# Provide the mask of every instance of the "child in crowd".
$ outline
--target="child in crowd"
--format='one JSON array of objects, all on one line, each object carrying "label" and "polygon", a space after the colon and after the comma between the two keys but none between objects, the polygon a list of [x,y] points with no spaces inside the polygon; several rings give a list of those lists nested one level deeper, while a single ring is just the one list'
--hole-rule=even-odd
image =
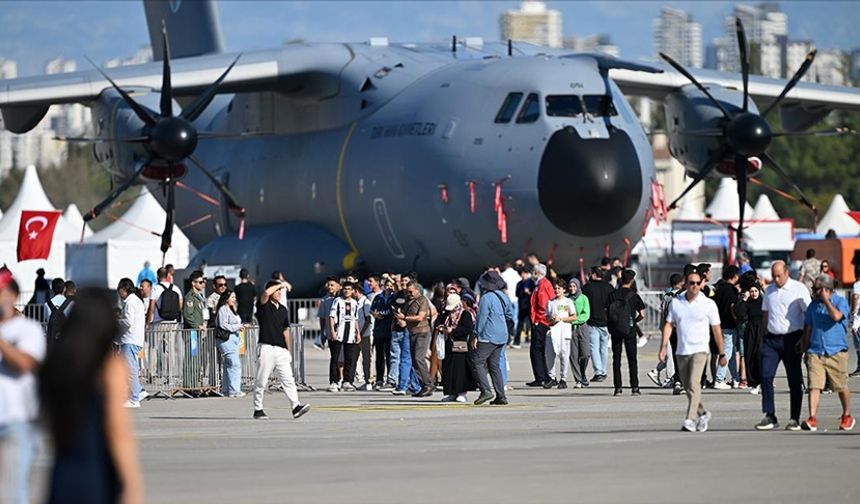
[{"label": "child in crowd", "polygon": [[[570,366],[569,362],[572,333],[572,324],[577,318],[574,302],[566,296],[566,286],[562,281],[555,285],[556,298],[549,301],[546,312],[550,327],[550,334],[551,344],[546,345],[547,367],[549,371],[550,380],[544,384],[544,388],[551,388],[556,386],[560,389],[567,388],[566,380]],[[556,357],[560,362],[560,369],[556,374]]]}]

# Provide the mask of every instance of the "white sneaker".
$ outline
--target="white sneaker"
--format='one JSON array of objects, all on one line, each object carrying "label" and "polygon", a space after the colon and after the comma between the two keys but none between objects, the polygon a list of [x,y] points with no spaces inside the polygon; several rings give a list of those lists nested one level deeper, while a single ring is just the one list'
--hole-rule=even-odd
[{"label": "white sneaker", "polygon": [[659,377],[659,372],[656,368],[649,371],[648,371],[647,375],[652,382],[659,387],[661,386],[661,385]]},{"label": "white sneaker", "polygon": [[135,401],[128,400],[124,403],[124,407],[129,408],[140,408],[140,403],[137,401]]},{"label": "white sneaker", "polygon": [[466,394],[461,394],[456,397],[455,401],[459,403],[465,403],[468,401],[467,396]]},{"label": "white sneaker", "polygon": [[738,381],[734,381],[731,383],[732,389],[738,389],[739,387],[739,383]]},{"label": "white sneaker", "polygon": [[374,389],[372,384],[368,383],[366,383],[366,384],[360,387],[359,386],[359,390],[364,391],[373,391]]},{"label": "white sneaker", "polygon": [[672,377],[668,377],[665,381],[662,386],[662,388],[673,388],[674,384],[674,380]]},{"label": "white sneaker", "polygon": [[335,383],[331,383],[327,390],[329,391],[327,392],[336,392],[340,391],[340,387]]},{"label": "white sneaker", "polygon": [[350,392],[355,391],[357,390],[355,386],[351,383],[346,382],[342,384],[341,390]]},{"label": "white sneaker", "polygon": [[699,432],[707,432],[709,425],[709,421],[711,418],[711,412],[706,411],[701,415],[700,415],[696,423],[696,430]]},{"label": "white sneaker", "polygon": [[648,342],[648,337],[644,336],[642,336],[638,338],[637,345],[638,348],[642,348],[646,346]]},{"label": "white sneaker", "polygon": [[692,432],[696,432],[697,424],[695,421],[689,419],[685,419],[682,425],[682,430],[685,431]]},{"label": "white sneaker", "polygon": [[756,386],[749,389],[749,393],[753,395],[758,395],[761,393],[760,386]]},{"label": "white sneaker", "polygon": [[245,397],[247,394],[241,391],[234,394],[230,394],[228,397],[234,398],[238,398]]},{"label": "white sneaker", "polygon": [[144,400],[151,395],[146,391],[145,390],[141,390],[138,397],[138,402],[140,402]]},{"label": "white sneaker", "polygon": [[712,388],[719,390],[731,390],[732,386],[726,383],[721,381],[718,381],[714,383],[714,387]]}]

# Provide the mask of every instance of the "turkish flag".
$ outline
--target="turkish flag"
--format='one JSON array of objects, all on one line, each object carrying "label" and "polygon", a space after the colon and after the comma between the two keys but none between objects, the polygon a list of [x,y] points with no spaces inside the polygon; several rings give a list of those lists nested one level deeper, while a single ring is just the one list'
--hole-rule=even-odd
[{"label": "turkish flag", "polygon": [[860,223],[860,211],[851,211],[847,212],[849,216],[859,223]]},{"label": "turkish flag", "polygon": [[54,230],[58,220],[63,213],[56,211],[26,211],[22,211],[19,229],[17,252],[18,261],[37,259],[47,259],[50,252]]}]

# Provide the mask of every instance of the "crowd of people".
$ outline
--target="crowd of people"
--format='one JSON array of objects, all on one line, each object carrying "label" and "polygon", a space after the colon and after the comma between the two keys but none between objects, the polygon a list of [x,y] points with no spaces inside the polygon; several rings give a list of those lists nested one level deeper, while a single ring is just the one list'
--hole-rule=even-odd
[{"label": "crowd of people", "polygon": [[[54,436],[57,453],[49,502],[63,502],[68,489],[90,496],[126,494],[131,503],[143,495],[126,409],[139,407],[146,394],[141,388],[138,365],[147,334],[160,331],[167,334],[190,330],[215,339],[221,368],[221,395],[242,398],[239,332],[253,325],[258,329],[257,371],[253,391],[253,419],[267,419],[262,400],[270,378],[274,373],[297,419],[311,408],[300,401],[292,371],[292,343],[286,297],[292,287],[278,271],[258,290],[244,268],[233,291],[224,275],[214,276],[209,296],[203,271],[190,272],[186,293],[174,284],[174,269],[171,265],[120,280],[114,292],[101,289],[78,289],[73,281],[36,279],[49,287],[36,298],[38,309],[23,317],[15,307],[21,291],[8,269],[0,269],[0,433],[4,457],[14,450],[17,470],[3,472],[3,502],[20,502],[36,437],[39,397],[47,431]],[[528,341],[532,376],[527,387],[582,388],[607,380],[611,348],[613,396],[623,396],[622,354],[626,355],[630,396],[640,396],[638,349],[648,342],[639,326],[648,308],[638,292],[635,273],[616,258],[605,258],[583,276],[562,277],[531,254],[523,260],[486,268],[474,284],[462,277],[424,289],[415,274],[373,273],[362,279],[355,274],[327,278],[318,310],[320,331],[313,345],[329,352],[328,392],[370,390],[430,398],[441,388],[441,401],[465,403],[476,390],[475,404],[507,405],[509,364],[506,352]],[[774,402],[774,377],[781,362],[788,379],[790,403],[786,430],[818,430],[817,414],[822,394],[837,393],[842,406],[839,429],[853,430],[848,379],[860,373],[848,369],[851,334],[860,363],[860,280],[848,300],[839,294],[832,270],[810,250],[797,280],[790,278],[788,266],[779,260],[771,266],[772,281],[767,283],[746,263],[724,266],[720,280],[712,284],[710,264],[689,265],[671,277],[660,308],[661,330],[657,363],[645,374],[655,385],[687,396],[688,408],[681,429],[693,432],[707,432],[713,413],[702,404],[702,388],[745,389],[761,396],[763,418],[754,429],[771,430],[780,426]],[[75,465],[81,452],[96,453],[95,465]],[[803,394],[808,394],[808,414],[802,418]],[[83,489],[80,481],[96,482]]]}]

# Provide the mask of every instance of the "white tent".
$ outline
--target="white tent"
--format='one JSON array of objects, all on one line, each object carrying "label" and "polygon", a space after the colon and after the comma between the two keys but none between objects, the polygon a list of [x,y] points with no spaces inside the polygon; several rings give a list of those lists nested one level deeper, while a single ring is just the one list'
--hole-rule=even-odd
[{"label": "white tent", "polygon": [[80,240],[80,230],[83,229],[83,236],[85,239],[93,235],[92,229],[86,224],[80,211],[76,205],[73,203],[68,206],[63,214],[65,220],[68,228],[78,234],[76,239]]},{"label": "white tent", "polygon": [[672,219],[678,220],[699,221],[704,218],[704,213],[702,209],[702,200],[691,196],[688,196],[681,200],[680,206],[677,213]]},{"label": "white tent", "polygon": [[[162,264],[162,254],[160,250],[161,239],[157,234],[163,229],[166,213],[147,189],[142,188],[139,196],[125,214],[113,223],[86,239],[83,245],[74,242],[67,245],[67,262],[66,267],[70,278],[76,279],[77,283],[109,287],[115,287],[121,278],[127,277],[135,281],[144,263],[148,261],[155,267]],[[178,269],[185,268],[191,256],[190,242],[178,227],[174,227],[173,245],[164,257],[164,264],[173,264]]]},{"label": "white tent", "polygon": [[768,196],[764,194],[761,194],[758,199],[755,206],[752,217],[755,220],[779,220],[780,218],[773,206]]},{"label": "white tent", "polygon": [[[738,197],[738,190],[737,183],[734,179],[728,178],[722,178],[720,185],[712,200],[705,210],[706,214],[710,215],[713,219],[721,221],[730,221],[739,219]],[[745,218],[748,219],[752,218],[753,212],[753,208],[745,201]]]},{"label": "white tent", "polygon": [[35,210],[52,211],[56,210],[45,193],[38,176],[35,166],[30,165],[26,168],[24,177],[15,199],[0,220],[0,264],[5,263],[13,273],[21,287],[23,300],[26,301],[30,296],[37,269],[44,268],[48,278],[65,276],[65,243],[71,233],[71,228],[61,216],[56,227],[48,260],[31,260],[18,263],[17,258],[17,241],[22,210]]},{"label": "white tent", "polygon": [[830,206],[824,216],[819,222],[815,233],[822,234],[826,234],[828,230],[832,229],[839,235],[855,236],[860,234],[860,224],[848,215],[849,209],[842,195],[838,194],[834,196]]}]

